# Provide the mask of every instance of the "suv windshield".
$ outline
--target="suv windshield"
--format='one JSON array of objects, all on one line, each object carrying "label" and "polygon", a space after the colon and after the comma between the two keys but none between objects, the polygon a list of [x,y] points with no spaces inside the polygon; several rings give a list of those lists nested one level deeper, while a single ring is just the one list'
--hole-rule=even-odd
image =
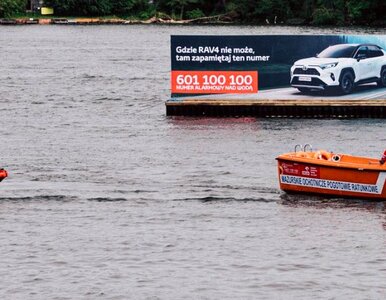
[{"label": "suv windshield", "polygon": [[334,45],[336,46],[331,46],[322,51],[317,57],[322,58],[350,58],[356,48],[356,46],[348,45]]}]

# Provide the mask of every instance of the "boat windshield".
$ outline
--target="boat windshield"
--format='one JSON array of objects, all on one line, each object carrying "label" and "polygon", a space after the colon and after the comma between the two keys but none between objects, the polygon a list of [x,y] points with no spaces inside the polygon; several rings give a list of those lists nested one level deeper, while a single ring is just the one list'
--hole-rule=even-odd
[{"label": "boat windshield", "polygon": [[334,45],[336,46],[331,46],[322,51],[319,55],[316,56],[319,58],[348,58],[352,57],[354,50],[355,52],[356,46],[348,45]]}]

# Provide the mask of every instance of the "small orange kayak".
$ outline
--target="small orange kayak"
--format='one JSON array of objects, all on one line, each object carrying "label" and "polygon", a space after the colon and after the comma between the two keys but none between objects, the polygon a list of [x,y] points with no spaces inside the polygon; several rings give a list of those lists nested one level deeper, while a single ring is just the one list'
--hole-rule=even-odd
[{"label": "small orange kayak", "polygon": [[277,157],[280,188],[287,192],[321,194],[334,196],[376,199],[386,200],[386,189],[385,185],[386,175],[386,170],[385,153],[381,160],[377,159],[330,152],[324,150],[312,151],[311,145],[307,145],[303,148],[299,145],[297,145],[294,152],[282,154]]},{"label": "small orange kayak", "polygon": [[6,170],[2,169],[0,169],[0,182],[6,178],[7,176],[8,178],[8,174]]}]

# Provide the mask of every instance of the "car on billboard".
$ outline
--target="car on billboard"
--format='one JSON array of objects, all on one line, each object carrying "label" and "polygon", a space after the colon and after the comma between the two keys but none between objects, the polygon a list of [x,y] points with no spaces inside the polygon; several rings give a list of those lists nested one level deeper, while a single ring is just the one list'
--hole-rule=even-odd
[{"label": "car on billboard", "polygon": [[296,61],[291,69],[291,86],[296,88],[303,93],[307,93],[313,90],[320,90],[337,89],[343,94],[347,94],[351,93],[354,87],[361,84],[375,82],[382,87],[386,87],[386,52],[379,46],[372,44],[339,44],[328,47],[315,57],[307,58]]}]

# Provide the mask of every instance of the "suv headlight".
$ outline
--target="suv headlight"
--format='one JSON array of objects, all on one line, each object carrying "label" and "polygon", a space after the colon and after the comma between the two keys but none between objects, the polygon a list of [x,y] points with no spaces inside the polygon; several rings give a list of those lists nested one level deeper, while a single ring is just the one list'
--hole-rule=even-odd
[{"label": "suv headlight", "polygon": [[338,64],[338,62],[336,62],[334,63],[323,64],[319,66],[319,67],[324,70],[325,69],[336,67]]}]

